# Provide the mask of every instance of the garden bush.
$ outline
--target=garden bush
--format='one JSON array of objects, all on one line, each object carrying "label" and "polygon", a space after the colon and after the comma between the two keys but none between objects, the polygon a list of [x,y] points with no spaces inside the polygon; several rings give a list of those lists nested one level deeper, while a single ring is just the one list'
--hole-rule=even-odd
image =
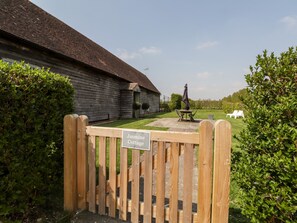
[{"label": "garden bush", "polygon": [[160,102],[160,111],[165,112],[170,112],[169,103],[167,102]]},{"label": "garden bush", "polygon": [[46,204],[51,193],[57,186],[61,187],[63,168],[63,116],[73,111],[73,98],[74,90],[68,79],[59,75],[43,69],[31,69],[28,64],[20,63],[9,64],[0,60],[0,168],[0,219],[25,219],[30,217],[37,208]]},{"label": "garden bush", "polygon": [[171,94],[171,99],[169,103],[169,107],[171,110],[172,111],[176,109],[181,109],[182,95],[176,94],[172,93],[174,94]]},{"label": "garden bush", "polygon": [[150,106],[149,103],[143,103],[142,105],[142,109],[146,111],[147,110],[148,110]]},{"label": "garden bush", "polygon": [[134,102],[133,105],[133,109],[135,110],[139,110],[141,107],[141,103],[137,102]]},{"label": "garden bush", "polygon": [[246,129],[242,131],[238,138],[240,142],[241,152],[234,155],[234,161],[235,163],[233,171],[236,181],[241,189],[241,200],[242,212],[254,222],[297,222],[297,48],[289,48],[289,50],[281,54],[277,57],[273,53],[269,54],[265,51],[257,57],[257,61],[254,67],[250,68],[251,74],[246,75],[246,80],[248,85],[247,94],[243,101],[248,115],[246,119]]}]

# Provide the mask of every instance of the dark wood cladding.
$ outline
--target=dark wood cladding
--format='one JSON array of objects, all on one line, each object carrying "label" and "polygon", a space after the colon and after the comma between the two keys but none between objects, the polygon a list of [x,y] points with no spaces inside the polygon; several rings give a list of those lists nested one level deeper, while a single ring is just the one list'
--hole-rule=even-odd
[{"label": "dark wood cladding", "polygon": [[141,88],[140,99],[141,103],[148,103],[150,106],[148,112],[150,113],[154,113],[159,112],[160,99],[160,95],[156,93],[154,93],[143,88]]},{"label": "dark wood cladding", "polygon": [[[95,121],[108,119],[127,118],[131,118],[133,115],[132,102],[133,104],[133,91],[127,90],[120,90],[123,85],[128,83],[126,81],[109,75],[103,71],[98,70],[87,67],[70,60],[64,60],[55,56],[48,52],[25,45],[14,42],[0,36],[0,58],[7,58],[19,61],[24,61],[29,64],[41,67],[50,68],[51,71],[69,77],[75,89],[75,112],[80,115],[87,115],[90,121]],[[150,105],[150,112],[159,112],[159,94],[150,91],[141,87],[140,100],[141,103],[148,102]]]},{"label": "dark wood cladding", "polygon": [[119,90],[121,81],[111,77],[102,72],[84,68],[73,63],[61,60],[50,56],[45,53],[41,53],[33,49],[28,48],[24,51],[22,46],[18,46],[15,44],[8,45],[8,42],[0,39],[0,57],[12,59],[18,61],[24,61],[33,65],[41,67],[50,68],[51,71],[69,77],[75,89],[75,112],[81,115],[83,114],[88,116],[91,121],[103,120],[108,118],[115,119],[120,116],[120,92]]},{"label": "dark wood cladding", "polygon": [[121,90],[120,99],[120,118],[124,119],[127,118],[132,118],[133,116],[133,91],[129,90]]}]

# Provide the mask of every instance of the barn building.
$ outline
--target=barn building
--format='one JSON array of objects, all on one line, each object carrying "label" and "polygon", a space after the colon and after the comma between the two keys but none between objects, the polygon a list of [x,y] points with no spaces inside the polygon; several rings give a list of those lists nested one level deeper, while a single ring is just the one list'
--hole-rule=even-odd
[{"label": "barn building", "polygon": [[150,105],[149,112],[159,112],[160,93],[148,77],[123,61],[80,33],[27,0],[0,0],[0,59],[10,62],[15,61],[24,61],[36,67],[41,67],[50,68],[51,71],[69,77],[75,89],[75,112],[79,114],[84,114],[88,116],[91,122],[106,119],[129,118],[133,117],[133,102],[146,103]]}]

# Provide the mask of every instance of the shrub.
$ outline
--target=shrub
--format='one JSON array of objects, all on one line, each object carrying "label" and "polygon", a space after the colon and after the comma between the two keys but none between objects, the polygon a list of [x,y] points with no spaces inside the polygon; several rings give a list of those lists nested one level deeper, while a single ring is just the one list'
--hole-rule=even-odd
[{"label": "shrub", "polygon": [[178,94],[174,94],[174,92],[171,96],[171,99],[169,103],[169,107],[172,111],[176,109],[181,109],[181,106],[182,96]]},{"label": "shrub", "polygon": [[21,219],[29,216],[38,206],[46,204],[49,194],[57,185],[61,187],[63,168],[63,119],[64,115],[73,112],[73,96],[74,90],[68,79],[43,69],[33,69],[23,63],[15,63],[11,65],[0,60],[0,138],[0,218],[4,217],[8,219]]},{"label": "shrub", "polygon": [[170,112],[169,104],[166,102],[160,102],[160,111],[165,112]]},{"label": "shrub", "polygon": [[234,176],[241,189],[241,198],[242,212],[251,219],[252,222],[297,222],[297,110],[297,49],[289,48],[289,51],[283,53],[277,58],[273,53],[268,55],[267,51],[257,57],[257,61],[255,66],[250,68],[252,74],[246,75],[246,80],[248,84],[248,92],[243,101],[249,115],[246,120],[247,128],[241,132],[239,137],[240,145],[242,152],[235,154],[234,161]]},{"label": "shrub", "polygon": [[133,109],[135,110],[139,110],[141,108],[141,104],[138,102],[134,102],[133,105]]},{"label": "shrub", "polygon": [[143,111],[144,110],[148,110],[150,106],[148,103],[143,103],[142,106]]}]

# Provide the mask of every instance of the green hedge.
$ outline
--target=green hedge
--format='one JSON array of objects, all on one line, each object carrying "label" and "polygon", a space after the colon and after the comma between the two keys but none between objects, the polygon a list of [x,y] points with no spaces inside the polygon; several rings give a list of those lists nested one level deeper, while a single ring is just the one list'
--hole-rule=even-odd
[{"label": "green hedge", "polygon": [[237,182],[241,189],[241,203],[243,214],[250,218],[252,222],[268,222],[272,223],[285,222],[297,222],[297,48],[291,48],[277,57],[273,53],[269,55],[266,51],[257,57],[257,61],[254,67],[251,67],[251,74],[245,76],[248,84],[248,92],[243,101],[249,114],[245,120],[246,124],[246,129],[241,132],[239,139],[242,152],[235,155],[234,158],[235,164],[233,173]]},{"label": "green hedge", "polygon": [[73,100],[74,90],[68,79],[43,69],[31,69],[28,64],[20,63],[9,64],[0,60],[0,168],[0,218],[21,219],[32,214],[36,207],[44,205],[47,201],[48,196],[57,186],[61,186],[63,169],[63,117],[73,111]]}]

